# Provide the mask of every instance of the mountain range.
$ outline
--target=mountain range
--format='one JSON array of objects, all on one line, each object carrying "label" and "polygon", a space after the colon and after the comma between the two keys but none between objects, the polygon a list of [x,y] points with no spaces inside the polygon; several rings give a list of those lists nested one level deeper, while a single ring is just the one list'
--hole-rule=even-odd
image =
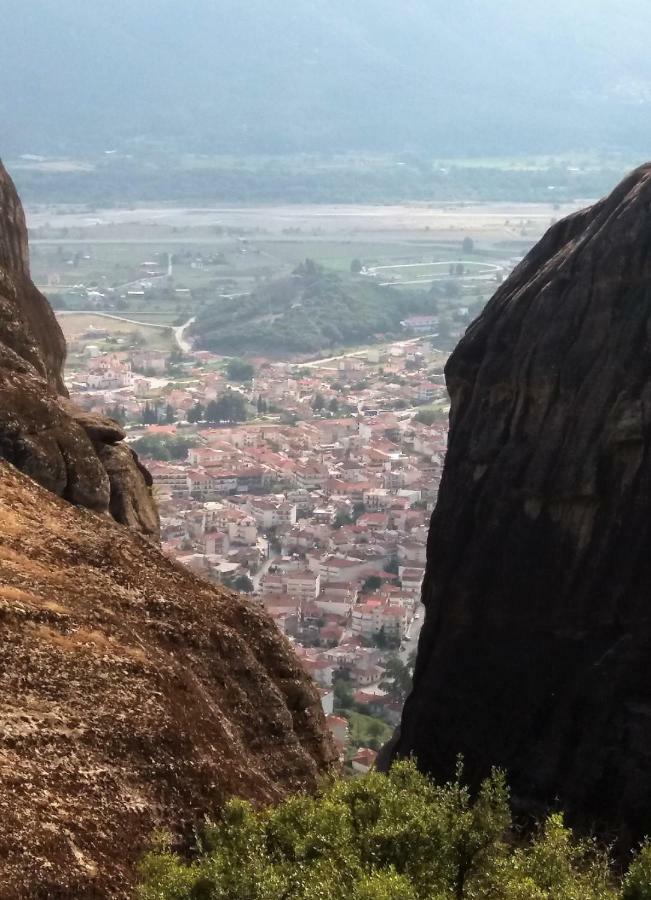
[{"label": "mountain range", "polygon": [[2,90],[0,100],[1,142],[5,153],[68,154],[146,142],[206,152],[231,153],[332,152],[352,149],[374,151],[425,151],[440,155],[492,154],[608,147],[642,149],[650,138],[651,61],[647,52],[651,7],[640,0],[629,0],[625,17],[613,0],[585,4],[577,0],[522,3],[460,0],[456,3],[386,0],[295,0],[288,2],[197,0],[185,5],[171,0],[116,0],[111,4],[73,0],[35,0],[25,5],[13,1],[3,16]]}]

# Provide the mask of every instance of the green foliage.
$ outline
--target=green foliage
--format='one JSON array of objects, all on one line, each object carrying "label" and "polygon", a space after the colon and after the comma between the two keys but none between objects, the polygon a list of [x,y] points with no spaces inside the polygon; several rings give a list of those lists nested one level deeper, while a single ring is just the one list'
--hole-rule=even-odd
[{"label": "green foliage", "polygon": [[208,828],[199,856],[190,864],[161,849],[146,855],[141,866],[140,900],[185,900],[193,897],[220,900],[423,900],[646,900],[650,890],[649,847],[645,846],[626,876],[623,895],[612,877],[607,856],[591,841],[576,841],[559,814],[550,816],[529,842],[513,839],[508,792],[503,775],[494,771],[473,797],[463,782],[461,765],[453,782],[439,787],[420,774],[413,762],[400,762],[385,776],[374,772],[358,780],[335,780],[325,785],[316,797],[296,795],[276,806],[257,811],[241,800],[230,800],[217,822]]},{"label": "green foliage", "polygon": [[255,371],[254,367],[245,361],[240,359],[232,359],[228,361],[226,368],[226,373],[229,380],[242,383],[251,381],[254,375]]},{"label": "green foliage", "polygon": [[[432,313],[436,300],[427,293],[381,287],[367,280],[346,278],[324,269],[312,260],[307,260],[297,267],[291,277],[278,279],[260,287],[249,297],[240,297],[233,300],[223,299],[206,307],[191,328],[199,347],[225,353],[309,353],[336,347],[368,342],[377,334],[402,335],[401,321],[409,315]],[[330,402],[329,412],[337,413],[338,404]]]},{"label": "green foliage", "polygon": [[254,590],[254,585],[251,579],[246,575],[240,575],[234,580],[233,585],[236,590],[246,593],[252,593]]},{"label": "green foliage", "polygon": [[622,900],[651,900],[651,844],[648,840],[642,847],[638,855],[631,865],[624,882],[624,886],[622,896]]},{"label": "green foliage", "polygon": [[334,704],[336,709],[351,709],[354,703],[354,694],[352,686],[348,677],[343,677],[343,673],[336,673],[334,681]]},{"label": "green foliage", "polygon": [[350,742],[354,746],[365,746],[377,750],[392,736],[393,728],[385,722],[375,717],[351,709],[343,712],[349,723]]},{"label": "green foliage", "polygon": [[385,571],[388,573],[398,575],[399,573],[399,561],[397,556],[392,556],[388,562],[385,566]]},{"label": "green foliage", "polygon": [[184,460],[187,456],[188,450],[195,445],[195,440],[178,436],[148,434],[134,442],[133,447],[139,455],[163,461]]},{"label": "green foliage", "polygon": [[392,656],[386,662],[384,679],[380,686],[384,690],[392,697],[399,702],[403,702],[411,691],[412,683],[411,672],[408,666],[397,656]]},{"label": "green foliage", "polygon": [[353,519],[347,512],[339,510],[336,515],[334,520],[333,527],[337,529],[347,525],[353,524]]},{"label": "green foliage", "polygon": [[205,409],[205,418],[208,423],[213,424],[219,424],[224,422],[231,423],[244,422],[247,417],[247,412],[246,401],[242,394],[237,391],[228,390],[216,400],[211,400],[207,405]]},{"label": "green foliage", "polygon": [[422,409],[414,417],[414,421],[418,422],[427,426],[432,426],[435,422],[440,421],[446,417],[443,414],[435,410],[429,409]]},{"label": "green foliage", "polygon": [[382,583],[382,578],[377,575],[369,575],[364,582],[362,589],[365,592],[372,592],[377,590],[381,587]]}]

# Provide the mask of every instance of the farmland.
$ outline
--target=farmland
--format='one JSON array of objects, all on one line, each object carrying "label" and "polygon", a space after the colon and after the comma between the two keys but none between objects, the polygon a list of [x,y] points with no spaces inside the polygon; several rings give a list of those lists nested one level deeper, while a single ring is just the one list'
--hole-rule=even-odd
[{"label": "farmland", "polygon": [[[501,281],[553,220],[574,209],[576,205],[540,204],[410,204],[396,205],[296,205],[188,208],[165,205],[106,209],[72,206],[41,206],[28,209],[34,278],[59,312],[87,316],[103,313],[154,326],[178,326],[197,316],[198,322],[210,320],[213,334],[240,304],[252,306],[251,319],[260,324],[265,312],[255,305],[283,284],[290,286],[294,271],[307,259],[341,280],[341,290],[355,309],[376,312],[369,319],[368,334],[377,331],[397,336],[401,317],[428,312],[426,294],[438,287],[444,308],[478,311]],[[306,345],[307,352],[336,351],[365,342],[368,335],[337,322],[330,340],[316,334]],[[157,348],[171,343],[172,331],[113,324],[102,328],[120,332],[137,328],[147,344]],[[237,352],[246,355],[246,333],[237,334]],[[294,327],[294,338],[284,349],[292,356],[301,337]],[[271,342],[264,335],[249,351],[258,352]],[[226,353],[227,333],[222,341],[215,339],[212,345]],[[79,321],[76,316],[63,324],[68,334]],[[391,285],[392,294],[380,294],[381,284]],[[350,275],[356,265],[364,271]]]}]

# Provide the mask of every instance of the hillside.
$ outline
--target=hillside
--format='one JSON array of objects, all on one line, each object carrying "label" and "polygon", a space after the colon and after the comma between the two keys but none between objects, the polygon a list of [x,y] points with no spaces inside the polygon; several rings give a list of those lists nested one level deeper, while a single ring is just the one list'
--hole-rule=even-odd
[{"label": "hillside", "polygon": [[332,759],[318,694],[301,670],[292,650],[263,613],[243,599],[209,585],[164,558],[154,546],[106,518],[68,504],[0,461],[0,611],[3,639],[3,665],[0,680],[0,895],[8,900],[30,897],[128,897],[137,859],[148,846],[154,827],[165,826],[180,837],[233,794],[261,803],[314,784]]},{"label": "hillside", "polygon": [[643,0],[630,0],[625,18],[614,0],[587,5],[579,0],[550,0],[546,4],[465,0],[454,4],[417,0],[406,7],[397,0],[299,0],[283,3],[195,0],[190,16],[174,0],[116,0],[111,6],[74,0],[33,0],[28,4],[15,4],[3,16],[2,96],[0,100],[4,153],[80,154],[85,150],[170,145],[203,152],[256,153],[427,149],[438,155],[478,155],[527,152],[543,153],[606,146],[643,148],[648,143],[651,73],[646,40],[651,24],[651,10]]},{"label": "hillside", "polygon": [[305,354],[371,341],[377,334],[395,336],[401,333],[400,321],[409,315],[434,313],[436,308],[436,297],[425,292],[408,292],[382,287],[364,279],[347,278],[325,270],[308,260],[291,276],[259,287],[252,296],[216,301],[199,314],[191,332],[197,347],[227,354],[269,355],[282,354]]},{"label": "hillside", "polygon": [[651,744],[650,587],[651,425],[649,343],[651,324],[649,232],[651,225],[651,164],[631,173],[607,199],[555,225],[503,284],[458,345],[445,370],[451,401],[449,450],[429,536],[428,565],[423,591],[426,617],[420,639],[413,692],[404,709],[398,754],[415,754],[423,768],[443,779],[453,773],[460,752],[475,783],[497,764],[507,772],[517,801],[529,810],[559,803],[576,822],[614,834],[625,844],[651,832],[651,780],[648,755]]}]

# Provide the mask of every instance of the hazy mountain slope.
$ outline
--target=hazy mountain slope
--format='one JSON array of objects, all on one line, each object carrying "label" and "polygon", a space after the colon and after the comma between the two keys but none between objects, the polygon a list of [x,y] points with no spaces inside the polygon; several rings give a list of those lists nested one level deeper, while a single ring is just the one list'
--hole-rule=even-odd
[{"label": "hazy mountain slope", "polygon": [[407,6],[395,0],[296,0],[290,4],[197,0],[187,8],[171,0],[119,0],[112,4],[35,0],[29,4],[13,3],[3,18],[2,94],[0,104],[5,152],[46,151],[108,145],[141,135],[205,149],[247,151],[425,147],[440,153],[573,147],[586,144],[643,142],[651,132],[643,101],[651,91],[651,67],[644,40],[651,25],[651,8],[637,0],[627,5],[626,23],[613,0],[585,5],[576,0],[528,4],[462,0],[455,4],[414,1]]}]

